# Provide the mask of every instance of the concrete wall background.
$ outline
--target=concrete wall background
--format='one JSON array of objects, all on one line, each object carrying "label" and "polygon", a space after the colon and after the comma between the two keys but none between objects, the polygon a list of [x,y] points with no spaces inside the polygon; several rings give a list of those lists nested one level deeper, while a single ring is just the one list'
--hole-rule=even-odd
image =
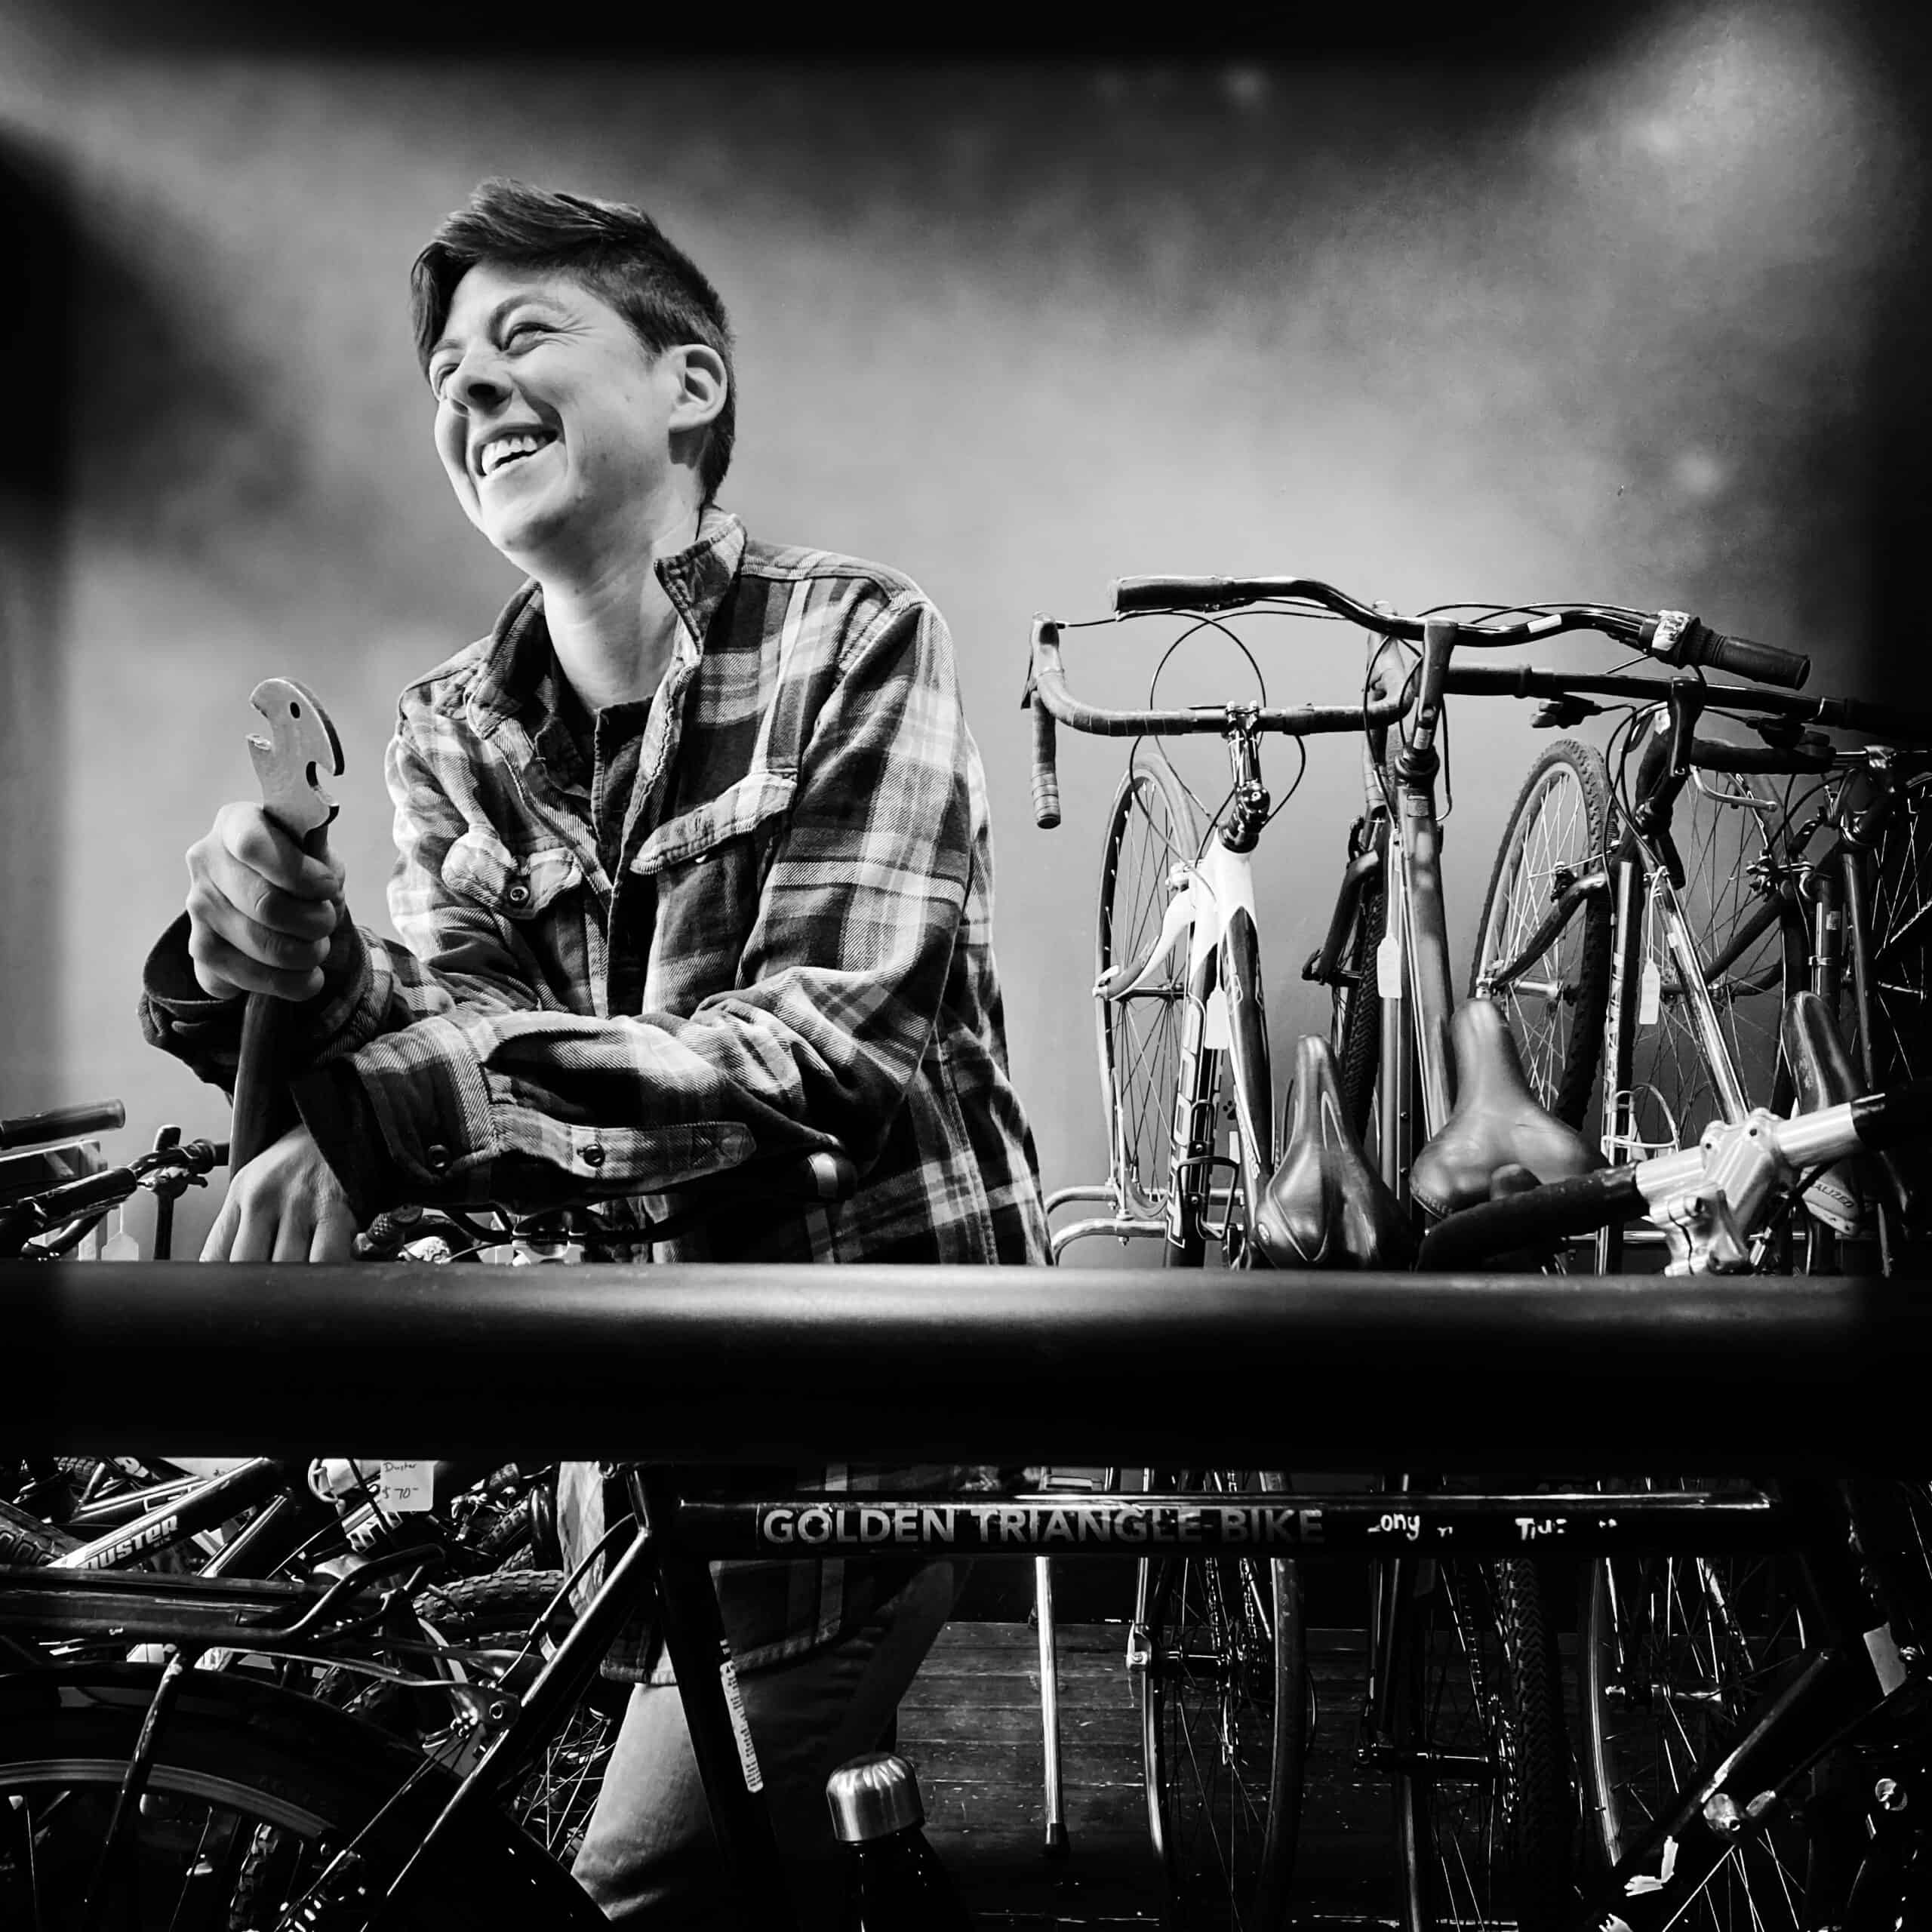
[{"label": "concrete wall background", "polygon": [[[115,1093],[127,1100],[130,1152],[165,1121],[222,1132],[220,1097],[140,1043],[131,1011],[143,955],[181,901],[183,852],[222,799],[249,789],[248,692],[263,675],[297,675],[329,704],[347,751],[339,837],[359,915],[381,928],[389,843],[380,755],[401,685],[484,629],[515,579],[448,500],[405,328],[406,269],[435,221],[487,172],[635,200],[651,209],[717,281],[740,332],[741,441],[724,500],[761,533],[882,558],[919,579],[952,623],[996,808],[998,937],[1014,1053],[1051,1186],[1097,1175],[1102,1156],[1086,983],[1098,841],[1118,748],[1063,737],[1063,829],[1032,826],[1020,690],[1030,614],[1099,615],[1109,577],[1143,571],[1295,570],[1398,605],[1574,597],[1692,608],[1723,627],[1814,651],[1817,685],[1887,689],[1902,675],[1900,558],[1923,501],[1901,487],[1923,386],[1910,317],[1923,279],[1917,79],[1841,7],[1711,1],[1660,8],[1546,59],[1493,64],[1358,55],[833,68],[562,59],[452,66],[401,54],[125,47],[103,27],[0,12],[0,185],[57,233],[31,280],[71,298],[8,326],[15,423],[41,423],[2,472],[6,845],[0,1113]],[[1272,1025],[1279,1047],[1326,1018],[1296,976],[1321,928],[1355,796],[1353,745],[1326,742],[1263,853]],[[1452,928],[1465,952],[1500,824],[1540,741],[1513,708],[1464,706],[1453,719]],[[1356,635],[1331,626],[1263,632],[1273,699],[1338,701],[1359,687]],[[1075,684],[1131,702],[1168,635],[1077,633]],[[1228,694],[1238,661],[1211,651],[1161,688],[1177,700]],[[1600,645],[1570,640],[1538,661],[1602,662]]]}]

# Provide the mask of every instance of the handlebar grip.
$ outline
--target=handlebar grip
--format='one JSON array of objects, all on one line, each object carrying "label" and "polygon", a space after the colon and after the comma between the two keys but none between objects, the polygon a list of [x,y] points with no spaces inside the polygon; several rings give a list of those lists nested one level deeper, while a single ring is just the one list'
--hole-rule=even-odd
[{"label": "handlebar grip", "polygon": [[1643,1211],[1644,1201],[1631,1165],[1617,1165],[1491,1200],[1446,1216],[1424,1235],[1417,1265],[1420,1272],[1440,1271],[1474,1264],[1497,1254],[1548,1244],[1567,1236],[1587,1232]]},{"label": "handlebar grip", "polygon": [[1833,697],[1819,699],[1814,715],[1820,724],[1866,734],[1881,742],[1918,746],[1932,742],[1932,713],[1850,697]]},{"label": "handlebar grip", "polygon": [[1054,717],[1036,700],[1032,707],[1033,728],[1033,760],[1032,794],[1036,823],[1043,829],[1053,829],[1061,823],[1061,809],[1057,771],[1057,727]]},{"label": "handlebar grip", "polygon": [[1859,1097],[1852,1103],[1852,1127],[1862,1144],[1875,1150],[1895,1146],[1905,1141],[1932,1134],[1932,1078],[1920,1078],[1877,1094]]},{"label": "handlebar grip", "polygon": [[78,1137],[124,1127],[126,1112],[121,1100],[113,1100],[58,1109],[0,1120],[0,1150]]},{"label": "handlebar grip", "polygon": [[1112,581],[1110,592],[1115,614],[1123,615],[1158,611],[1211,611],[1232,608],[1251,600],[1248,588],[1224,577],[1160,576],[1126,577]]},{"label": "handlebar grip", "polygon": [[1811,664],[1809,657],[1706,629],[1696,661],[1710,667],[1764,683],[1795,690],[1802,688],[1808,677]]}]

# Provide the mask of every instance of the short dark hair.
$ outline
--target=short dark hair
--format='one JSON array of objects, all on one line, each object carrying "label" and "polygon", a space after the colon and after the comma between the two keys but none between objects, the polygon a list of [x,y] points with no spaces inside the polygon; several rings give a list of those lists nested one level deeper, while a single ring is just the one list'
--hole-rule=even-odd
[{"label": "short dark hair", "polygon": [[448,215],[414,262],[411,273],[412,322],[420,363],[426,372],[430,352],[442,334],[456,288],[469,269],[481,263],[556,273],[573,279],[620,312],[653,355],[693,341],[704,343],[722,357],[728,378],[725,402],[711,425],[700,463],[700,478],[706,503],[713,497],[728,467],[734,440],[737,386],[730,326],[723,304],[712,284],[648,215],[634,206],[537,189],[513,180],[493,177],[478,183],[465,207]]}]

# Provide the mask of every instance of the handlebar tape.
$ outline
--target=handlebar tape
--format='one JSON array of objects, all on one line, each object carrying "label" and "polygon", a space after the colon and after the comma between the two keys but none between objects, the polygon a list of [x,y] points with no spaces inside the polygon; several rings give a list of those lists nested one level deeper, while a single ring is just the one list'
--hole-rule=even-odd
[{"label": "handlebar tape", "polygon": [[1057,770],[1057,725],[1052,715],[1037,700],[1032,704],[1033,736],[1032,796],[1036,822],[1041,829],[1055,829],[1062,821]]},{"label": "handlebar tape", "polygon": [[1023,701],[1032,712],[1033,735],[1032,797],[1037,824],[1043,829],[1055,829],[1062,822],[1057,768],[1057,722],[1035,688],[1032,666],[1044,648],[1050,661],[1057,665],[1059,627],[1052,620],[1043,617],[1035,619],[1028,683]]},{"label": "handlebar tape", "polygon": [[126,1112],[122,1102],[114,1100],[59,1109],[0,1120],[0,1150],[78,1137],[124,1127]]},{"label": "handlebar tape", "polygon": [[1441,1271],[1473,1264],[1499,1254],[1552,1244],[1567,1236],[1587,1232],[1643,1211],[1644,1203],[1632,1166],[1619,1164],[1495,1199],[1449,1214],[1427,1232],[1422,1243],[1417,1268],[1422,1272]]}]

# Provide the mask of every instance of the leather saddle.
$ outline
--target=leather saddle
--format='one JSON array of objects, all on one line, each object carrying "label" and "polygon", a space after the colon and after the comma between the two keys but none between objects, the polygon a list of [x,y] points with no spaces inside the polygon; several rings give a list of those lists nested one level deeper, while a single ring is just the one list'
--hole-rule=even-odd
[{"label": "leather saddle", "polygon": [[1366,1157],[1346,1116],[1334,1054],[1326,1039],[1309,1035],[1300,1041],[1284,1151],[1257,1211],[1253,1231],[1254,1242],[1268,1262],[1277,1268],[1372,1270],[1407,1269],[1414,1257],[1415,1244],[1398,1203]]},{"label": "leather saddle", "polygon": [[[1805,989],[1792,995],[1781,1022],[1781,1044],[1792,1072],[1796,1092],[1795,1112],[1809,1112],[1858,1098],[1864,1088],[1829,1008],[1817,994]],[[1891,1149],[1839,1161],[1807,1187],[1802,1198],[1811,1214],[1843,1235],[1861,1232],[1866,1191],[1863,1177],[1867,1161],[1876,1163],[1878,1177],[1908,1228],[1921,1224],[1926,1204],[1922,1186]]]},{"label": "leather saddle", "polygon": [[1491,1199],[1494,1184],[1502,1179],[1501,1192],[1512,1192],[1524,1184],[1521,1176],[1504,1171],[1520,1168],[1540,1183],[1577,1177],[1604,1164],[1580,1135],[1544,1107],[1530,1088],[1502,1010],[1493,1000],[1472,998],[1456,1011],[1451,1023],[1451,1041],[1457,1068],[1457,1096],[1449,1118],[1417,1154],[1410,1171],[1413,1198],[1430,1215],[1437,1217]]}]

